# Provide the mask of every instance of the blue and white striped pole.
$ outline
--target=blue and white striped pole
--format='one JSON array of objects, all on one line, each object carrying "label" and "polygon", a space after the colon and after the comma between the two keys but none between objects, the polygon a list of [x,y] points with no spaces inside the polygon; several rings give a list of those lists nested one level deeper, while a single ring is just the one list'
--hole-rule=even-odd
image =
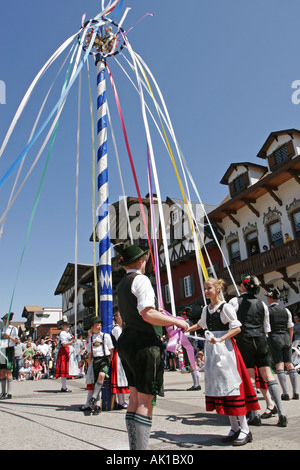
[{"label": "blue and white striped pole", "polygon": [[111,258],[110,226],[109,217],[108,165],[107,160],[107,112],[106,91],[105,72],[106,64],[101,54],[97,54],[95,63],[97,68],[97,155],[98,169],[97,173],[98,177],[98,220],[97,231],[99,242],[99,279],[100,283],[99,290],[99,301],[101,319],[103,320],[102,331],[106,333],[110,333],[112,329],[113,315],[113,302],[112,281]]}]

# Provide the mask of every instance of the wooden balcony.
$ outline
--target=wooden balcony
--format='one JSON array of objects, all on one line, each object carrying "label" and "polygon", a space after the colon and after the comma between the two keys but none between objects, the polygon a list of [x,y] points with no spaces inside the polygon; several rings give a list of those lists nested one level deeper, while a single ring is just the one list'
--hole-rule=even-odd
[{"label": "wooden balcony", "polygon": [[[243,274],[252,274],[260,277],[273,271],[279,271],[285,278],[286,268],[295,264],[300,263],[300,238],[298,238],[282,245],[268,250],[261,253],[235,263],[229,266],[232,275],[237,283],[240,281]],[[218,276],[224,280],[228,286],[232,282],[227,268],[224,268],[219,271]],[[287,283],[289,281],[285,279]]]}]

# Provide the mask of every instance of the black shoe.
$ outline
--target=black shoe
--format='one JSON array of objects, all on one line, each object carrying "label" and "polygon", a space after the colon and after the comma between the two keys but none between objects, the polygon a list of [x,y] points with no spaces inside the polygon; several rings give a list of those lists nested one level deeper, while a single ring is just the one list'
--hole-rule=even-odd
[{"label": "black shoe", "polygon": [[118,410],[123,410],[128,408],[128,407],[127,403],[122,403],[124,404],[118,404],[117,407]]},{"label": "black shoe", "polygon": [[201,386],[200,385],[196,387],[193,386],[187,389],[187,391],[201,390]]},{"label": "black shoe", "polygon": [[100,414],[102,410],[101,410],[100,406],[98,406],[96,405],[92,414],[95,415],[96,415]]},{"label": "black shoe", "polygon": [[277,409],[275,405],[274,406],[272,409],[268,408],[267,409],[261,416],[261,419],[267,419],[272,417],[272,416],[277,414]]},{"label": "black shoe", "polygon": [[298,393],[294,393],[292,399],[295,400],[299,400],[299,394]]},{"label": "black shoe", "polygon": [[73,390],[69,390],[67,387],[66,389],[62,388],[61,387],[61,392],[67,393],[71,393],[72,391]]},{"label": "black shoe", "polygon": [[96,406],[97,406],[96,403],[97,400],[93,397],[89,400],[88,404],[89,406],[92,410],[95,410]]},{"label": "black shoe", "polygon": [[277,425],[277,426],[282,427],[287,427],[287,420],[286,416],[282,415],[280,415],[279,418]]},{"label": "black shoe", "polygon": [[228,443],[232,442],[237,439],[240,433],[240,430],[239,430],[235,432],[231,429],[232,435],[229,435],[223,438],[221,442]]},{"label": "black shoe", "polygon": [[233,441],[232,445],[235,446],[242,446],[248,443],[248,442],[252,442],[253,439],[252,434],[250,431],[244,438],[238,438],[234,441]]},{"label": "black shoe", "polygon": [[288,394],[282,394],[281,396],[281,400],[284,401],[289,401],[289,399],[290,399]]},{"label": "black shoe", "polygon": [[251,417],[248,421],[248,425],[259,426],[261,426],[261,420],[260,416],[255,416],[255,417],[251,419]]},{"label": "black shoe", "polygon": [[12,395],[10,394],[4,393],[2,394],[1,394],[0,398],[1,400],[12,399]]},{"label": "black shoe", "polygon": [[84,411],[82,412],[88,411],[92,411],[92,409],[88,406],[83,405],[79,407],[79,411]]}]

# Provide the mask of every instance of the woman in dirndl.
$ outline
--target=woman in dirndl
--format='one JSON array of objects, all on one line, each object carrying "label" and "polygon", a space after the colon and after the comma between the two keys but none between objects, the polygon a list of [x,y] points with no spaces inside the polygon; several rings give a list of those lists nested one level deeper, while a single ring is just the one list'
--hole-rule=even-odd
[{"label": "woman in dirndl", "polygon": [[59,336],[58,350],[55,373],[56,378],[61,377],[61,392],[72,392],[67,387],[66,382],[67,378],[71,378],[75,376],[78,376],[79,372],[78,366],[76,358],[75,349],[73,345],[76,341],[73,335],[69,332],[70,328],[70,324],[65,319],[61,324],[61,328],[62,330]]},{"label": "woman in dirndl", "polygon": [[117,351],[117,342],[122,332],[122,320],[119,312],[115,312],[113,317],[115,324],[112,330],[111,335],[115,350],[114,349],[111,367],[111,394],[116,395],[116,407],[119,409],[127,409],[128,406],[125,399],[126,395],[130,393],[126,376],[121,360]]},{"label": "woman in dirndl", "polygon": [[234,338],[240,331],[241,324],[238,320],[235,311],[232,306],[225,302],[222,295],[224,281],[208,277],[204,284],[205,296],[210,300],[210,304],[203,308],[201,317],[197,324],[190,327],[188,331],[195,331],[202,328],[205,332],[205,387],[206,411],[216,410],[217,414],[228,415],[231,427],[227,436],[222,441],[238,447],[252,441],[252,435],[249,429],[246,417],[248,411],[256,410],[260,408],[248,373],[241,355],[236,345]]}]

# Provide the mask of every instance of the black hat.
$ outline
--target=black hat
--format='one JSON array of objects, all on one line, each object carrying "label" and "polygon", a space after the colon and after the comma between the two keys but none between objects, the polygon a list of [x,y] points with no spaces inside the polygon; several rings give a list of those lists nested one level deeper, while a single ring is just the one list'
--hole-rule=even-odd
[{"label": "black hat", "polygon": [[267,292],[266,296],[269,298],[273,299],[278,300],[280,296],[280,293],[278,289],[274,288],[275,289],[271,289]]},{"label": "black hat", "polygon": [[142,257],[148,255],[149,250],[144,251],[139,247],[136,245],[132,245],[125,247],[121,254],[120,261],[119,261],[121,265],[128,265],[133,263]]},{"label": "black hat", "polygon": [[6,320],[9,319],[9,321],[12,320],[12,319],[14,315],[14,314],[15,313],[11,312],[6,314],[2,317],[2,320]]},{"label": "black hat", "polygon": [[260,291],[260,285],[259,281],[256,276],[248,275],[242,275],[241,280],[242,278],[242,283],[245,287],[248,293],[250,293],[254,295],[257,295]]},{"label": "black hat", "polygon": [[59,320],[57,323],[57,328],[61,329],[62,327],[62,326],[66,325],[70,325],[69,321],[68,321],[66,316],[64,314],[62,320]]}]

